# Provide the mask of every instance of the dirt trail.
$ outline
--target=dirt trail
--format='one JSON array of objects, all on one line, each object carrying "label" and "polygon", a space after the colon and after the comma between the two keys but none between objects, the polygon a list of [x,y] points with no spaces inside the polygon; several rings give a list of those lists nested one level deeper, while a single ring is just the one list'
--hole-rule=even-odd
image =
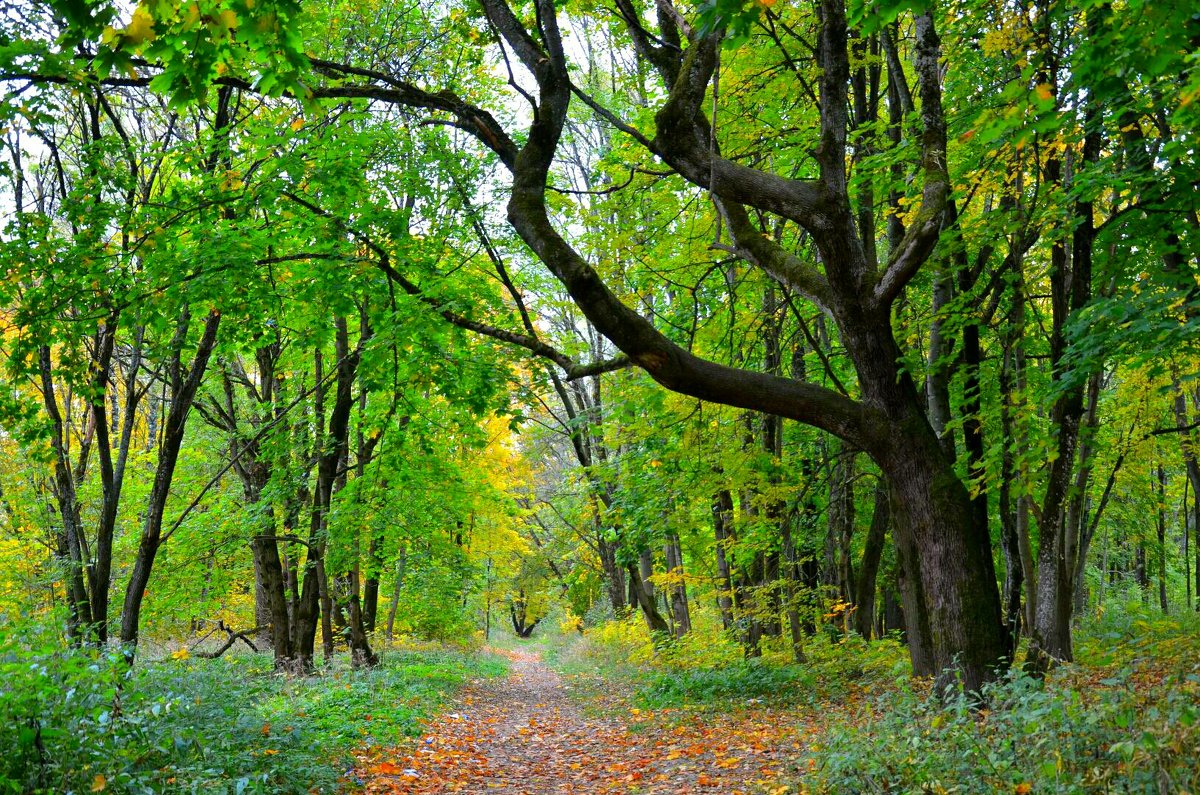
[{"label": "dirt trail", "polygon": [[793,780],[798,772],[787,764],[796,753],[796,739],[803,730],[793,714],[788,720],[763,710],[731,716],[700,715],[689,721],[681,713],[652,715],[638,710],[628,711],[635,724],[632,729],[618,719],[586,717],[565,682],[534,654],[509,651],[511,665],[508,677],[474,683],[461,694],[456,705],[433,721],[415,749],[363,760],[357,772],[369,793],[494,793],[498,795],[557,795],[593,793],[704,793],[781,795],[792,790],[778,782],[784,772]]}]

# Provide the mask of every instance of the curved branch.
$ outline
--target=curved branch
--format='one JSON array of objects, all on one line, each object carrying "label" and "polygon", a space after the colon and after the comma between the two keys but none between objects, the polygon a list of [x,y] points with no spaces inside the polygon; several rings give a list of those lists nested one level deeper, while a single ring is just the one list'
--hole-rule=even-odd
[{"label": "curved branch", "polygon": [[716,65],[719,42],[710,35],[688,49],[668,99],[656,115],[656,134],[651,151],[657,154],[686,179],[727,201],[751,206],[774,213],[795,222],[816,235],[829,230],[825,193],[818,182],[790,179],[735,163],[718,155],[710,145],[710,125],[700,109]]}]

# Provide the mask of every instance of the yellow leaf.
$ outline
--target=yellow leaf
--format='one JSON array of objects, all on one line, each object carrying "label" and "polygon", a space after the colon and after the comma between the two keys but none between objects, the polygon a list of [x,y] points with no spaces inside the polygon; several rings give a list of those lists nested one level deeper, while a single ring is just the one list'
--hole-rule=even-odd
[{"label": "yellow leaf", "polygon": [[107,781],[105,776],[101,774],[96,774],[93,780],[91,788],[91,792],[100,792],[106,789],[107,785]]},{"label": "yellow leaf", "polygon": [[220,12],[219,17],[220,23],[226,28],[230,30],[236,29],[238,25],[238,20],[236,14],[232,11],[227,9]]},{"label": "yellow leaf", "polygon": [[155,20],[149,11],[142,4],[135,8],[130,24],[122,32],[129,42],[136,45],[154,40],[155,36],[154,28]]},{"label": "yellow leaf", "polygon": [[299,117],[292,122],[290,126],[293,131],[299,131],[304,125],[304,121],[302,117]]},{"label": "yellow leaf", "polygon": [[1043,101],[1049,101],[1053,99],[1053,94],[1049,85],[1048,84],[1040,83],[1035,87],[1035,91],[1038,98]]},{"label": "yellow leaf", "polygon": [[191,656],[186,646],[179,649],[170,655],[172,659],[179,660],[186,660]]}]

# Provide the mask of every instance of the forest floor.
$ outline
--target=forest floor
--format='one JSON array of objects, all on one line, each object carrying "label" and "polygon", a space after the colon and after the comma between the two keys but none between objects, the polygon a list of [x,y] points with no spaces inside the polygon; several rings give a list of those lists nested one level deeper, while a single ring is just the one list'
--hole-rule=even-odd
[{"label": "forest floor", "polygon": [[800,740],[808,734],[801,715],[751,703],[733,713],[699,715],[675,710],[648,711],[630,707],[629,695],[565,678],[549,668],[535,649],[493,650],[511,660],[509,676],[476,681],[461,692],[453,706],[433,721],[414,747],[363,754],[356,771],[369,793],[496,793],[500,795],[565,795],[569,793],[768,793],[776,795],[795,791],[783,781],[799,778]]}]

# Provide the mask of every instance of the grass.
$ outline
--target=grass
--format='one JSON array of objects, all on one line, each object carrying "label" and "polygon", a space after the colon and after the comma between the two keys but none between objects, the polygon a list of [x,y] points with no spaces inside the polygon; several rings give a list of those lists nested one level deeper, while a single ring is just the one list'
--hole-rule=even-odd
[{"label": "grass", "polygon": [[395,745],[420,734],[422,721],[436,712],[446,699],[470,678],[502,675],[503,661],[491,655],[438,649],[396,650],[384,653],[382,666],[370,671],[353,671],[340,659],[316,677],[296,678],[273,673],[270,656],[249,654],[210,660],[190,659],[143,663],[128,671],[108,656],[71,653],[42,654],[9,648],[0,658],[0,746],[16,750],[0,760],[0,792],[120,792],[287,793],[332,792],[353,789],[355,781],[347,776],[356,749]]}]

